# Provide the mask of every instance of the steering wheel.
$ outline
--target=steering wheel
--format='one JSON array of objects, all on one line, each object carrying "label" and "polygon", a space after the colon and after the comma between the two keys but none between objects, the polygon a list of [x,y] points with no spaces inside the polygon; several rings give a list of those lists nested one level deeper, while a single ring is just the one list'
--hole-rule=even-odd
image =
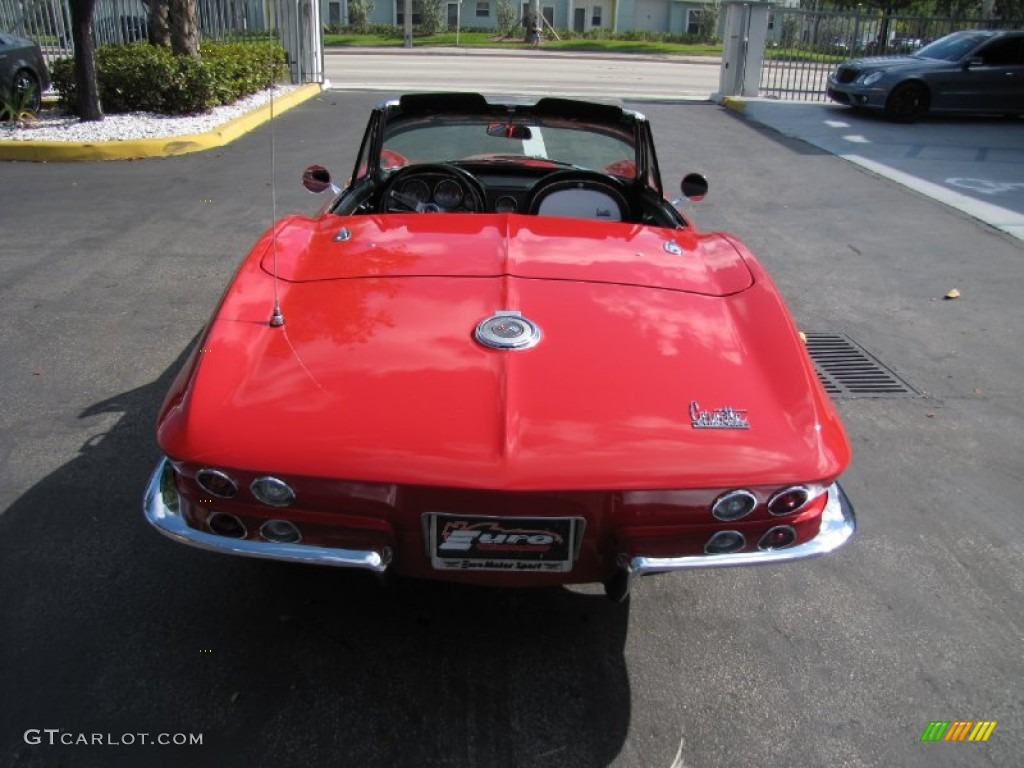
[{"label": "steering wheel", "polygon": [[[533,215],[567,215],[572,217],[602,219],[608,214],[610,220],[616,220],[626,222],[633,220],[632,207],[629,202],[629,188],[618,178],[597,171],[581,170],[565,170],[551,173],[545,176],[534,185],[526,205],[527,212]],[[568,207],[572,212],[566,213],[554,210],[565,206],[549,204],[545,211],[545,202],[552,194],[560,192],[570,192],[574,190],[584,190],[592,194],[592,200],[580,200],[580,210],[571,210],[577,207],[571,203]],[[611,212],[596,209],[590,204],[596,201],[613,203],[618,209],[618,218]],[[568,201],[567,196],[561,196],[562,200]],[[587,213],[588,206],[594,213]]]},{"label": "steering wheel", "polygon": [[[394,171],[384,183],[378,203],[378,213],[412,212],[435,213],[468,211],[483,212],[485,205],[485,194],[483,186],[471,173],[457,166],[442,163],[438,164],[423,164],[407,166]],[[436,199],[436,190],[446,179],[458,185],[461,199],[454,205],[447,205]],[[400,191],[402,187],[422,176],[428,193],[426,199]]]}]

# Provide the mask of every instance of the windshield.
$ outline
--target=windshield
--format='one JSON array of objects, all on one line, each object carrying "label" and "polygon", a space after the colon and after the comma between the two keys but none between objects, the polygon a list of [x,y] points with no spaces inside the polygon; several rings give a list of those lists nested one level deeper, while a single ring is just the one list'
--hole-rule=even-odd
[{"label": "windshield", "polygon": [[978,32],[976,33],[954,33],[938,40],[924,47],[915,53],[915,57],[951,61],[958,61],[980,44],[991,37],[990,33]]},{"label": "windshield", "polygon": [[492,116],[433,116],[394,120],[386,126],[382,151],[382,165],[386,168],[416,164],[459,161],[480,163],[534,165],[545,167],[569,167],[603,171],[626,177],[635,176],[635,150],[632,133],[624,128],[555,118],[528,118],[521,116],[507,120]]}]

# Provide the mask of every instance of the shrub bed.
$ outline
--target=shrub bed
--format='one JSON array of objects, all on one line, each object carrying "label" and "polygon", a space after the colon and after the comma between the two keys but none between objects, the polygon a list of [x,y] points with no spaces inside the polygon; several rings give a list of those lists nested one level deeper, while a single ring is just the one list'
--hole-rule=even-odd
[{"label": "shrub bed", "polygon": [[[201,58],[177,57],[166,47],[140,43],[101,46],[96,52],[95,59],[100,102],[104,112],[112,114],[137,111],[144,111],[172,115],[185,115],[206,112],[216,106],[232,103],[265,88],[284,77],[286,70],[285,52],[280,44],[205,42],[201,46]],[[62,107],[77,113],[77,92],[72,59],[60,59],[51,66],[52,79]]]},{"label": "shrub bed", "polygon": [[[700,34],[678,34],[641,30],[631,30],[615,32],[606,28],[597,28],[581,33],[566,29],[557,29],[560,39],[564,41],[577,40],[666,43],[688,45],[715,44],[718,40],[714,36],[710,37]],[[375,23],[362,26],[334,24],[323,25],[324,34],[352,36],[363,38],[377,37],[383,40],[402,40],[404,36],[403,28],[391,24]],[[491,38],[501,37],[502,33],[498,28],[463,26],[459,30],[465,35],[480,33],[486,34]],[[525,35],[525,30],[518,19],[514,19],[504,36],[521,37]],[[413,37],[429,37],[435,34],[417,24],[413,29]]]}]

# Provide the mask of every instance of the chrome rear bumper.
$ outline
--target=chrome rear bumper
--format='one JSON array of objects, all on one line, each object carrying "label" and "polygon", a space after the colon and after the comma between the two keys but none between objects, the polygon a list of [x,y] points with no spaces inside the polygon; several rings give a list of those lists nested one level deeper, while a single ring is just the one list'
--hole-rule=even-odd
[{"label": "chrome rear bumper", "polygon": [[838,483],[834,483],[828,488],[826,505],[823,511],[819,533],[812,539],[802,544],[788,548],[724,554],[707,554],[672,557],[623,556],[623,572],[605,586],[609,596],[616,600],[624,599],[629,593],[635,578],[640,576],[681,570],[738,566],[768,565],[815,557],[835,551],[849,541],[855,533],[856,523],[854,509]]},{"label": "chrome rear bumper", "polygon": [[[169,503],[178,492],[172,488],[164,488],[164,476],[172,471],[165,457],[157,465],[146,488],[143,507],[146,520],[164,535],[178,542],[210,551],[267,559],[370,570],[379,573],[386,572],[391,559],[391,551],[387,547],[382,551],[337,549],[300,544],[231,538],[197,530],[188,526],[181,513],[179,504]],[[620,575],[605,585],[609,597],[619,601],[628,595],[636,578],[644,575],[691,569],[775,564],[814,557],[829,553],[843,546],[854,534],[856,527],[854,510],[839,484],[835,482],[828,490],[819,533],[811,540],[791,548],[711,555],[707,554],[672,557],[622,556]]]},{"label": "chrome rear bumper", "polygon": [[[294,543],[280,543],[260,540],[236,539],[196,530],[188,526],[180,512],[180,506],[167,504],[162,486],[163,473],[171,471],[168,461],[165,457],[160,461],[152,475],[145,493],[143,508],[146,519],[164,535],[178,542],[211,551],[258,558],[323,565],[364,569],[380,573],[385,571],[390,560],[390,551],[354,550],[327,548]],[[166,493],[178,493],[172,489]]]}]

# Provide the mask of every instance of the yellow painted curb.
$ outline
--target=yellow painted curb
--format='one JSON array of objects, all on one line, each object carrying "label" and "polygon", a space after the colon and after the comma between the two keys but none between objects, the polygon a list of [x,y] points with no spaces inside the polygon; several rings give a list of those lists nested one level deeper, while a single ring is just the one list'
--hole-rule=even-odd
[{"label": "yellow painted curb", "polygon": [[721,103],[725,108],[738,113],[744,113],[746,107],[746,103],[744,100],[734,97],[724,97],[721,102]]},{"label": "yellow painted curb", "polygon": [[232,120],[206,133],[151,139],[124,141],[108,141],[85,143],[41,141],[0,141],[0,160],[15,160],[45,162],[65,162],[107,160],[122,160],[172,156],[201,151],[225,145],[269,120],[272,112],[276,116],[320,93],[322,87],[316,83],[303,86],[253,111]]}]

